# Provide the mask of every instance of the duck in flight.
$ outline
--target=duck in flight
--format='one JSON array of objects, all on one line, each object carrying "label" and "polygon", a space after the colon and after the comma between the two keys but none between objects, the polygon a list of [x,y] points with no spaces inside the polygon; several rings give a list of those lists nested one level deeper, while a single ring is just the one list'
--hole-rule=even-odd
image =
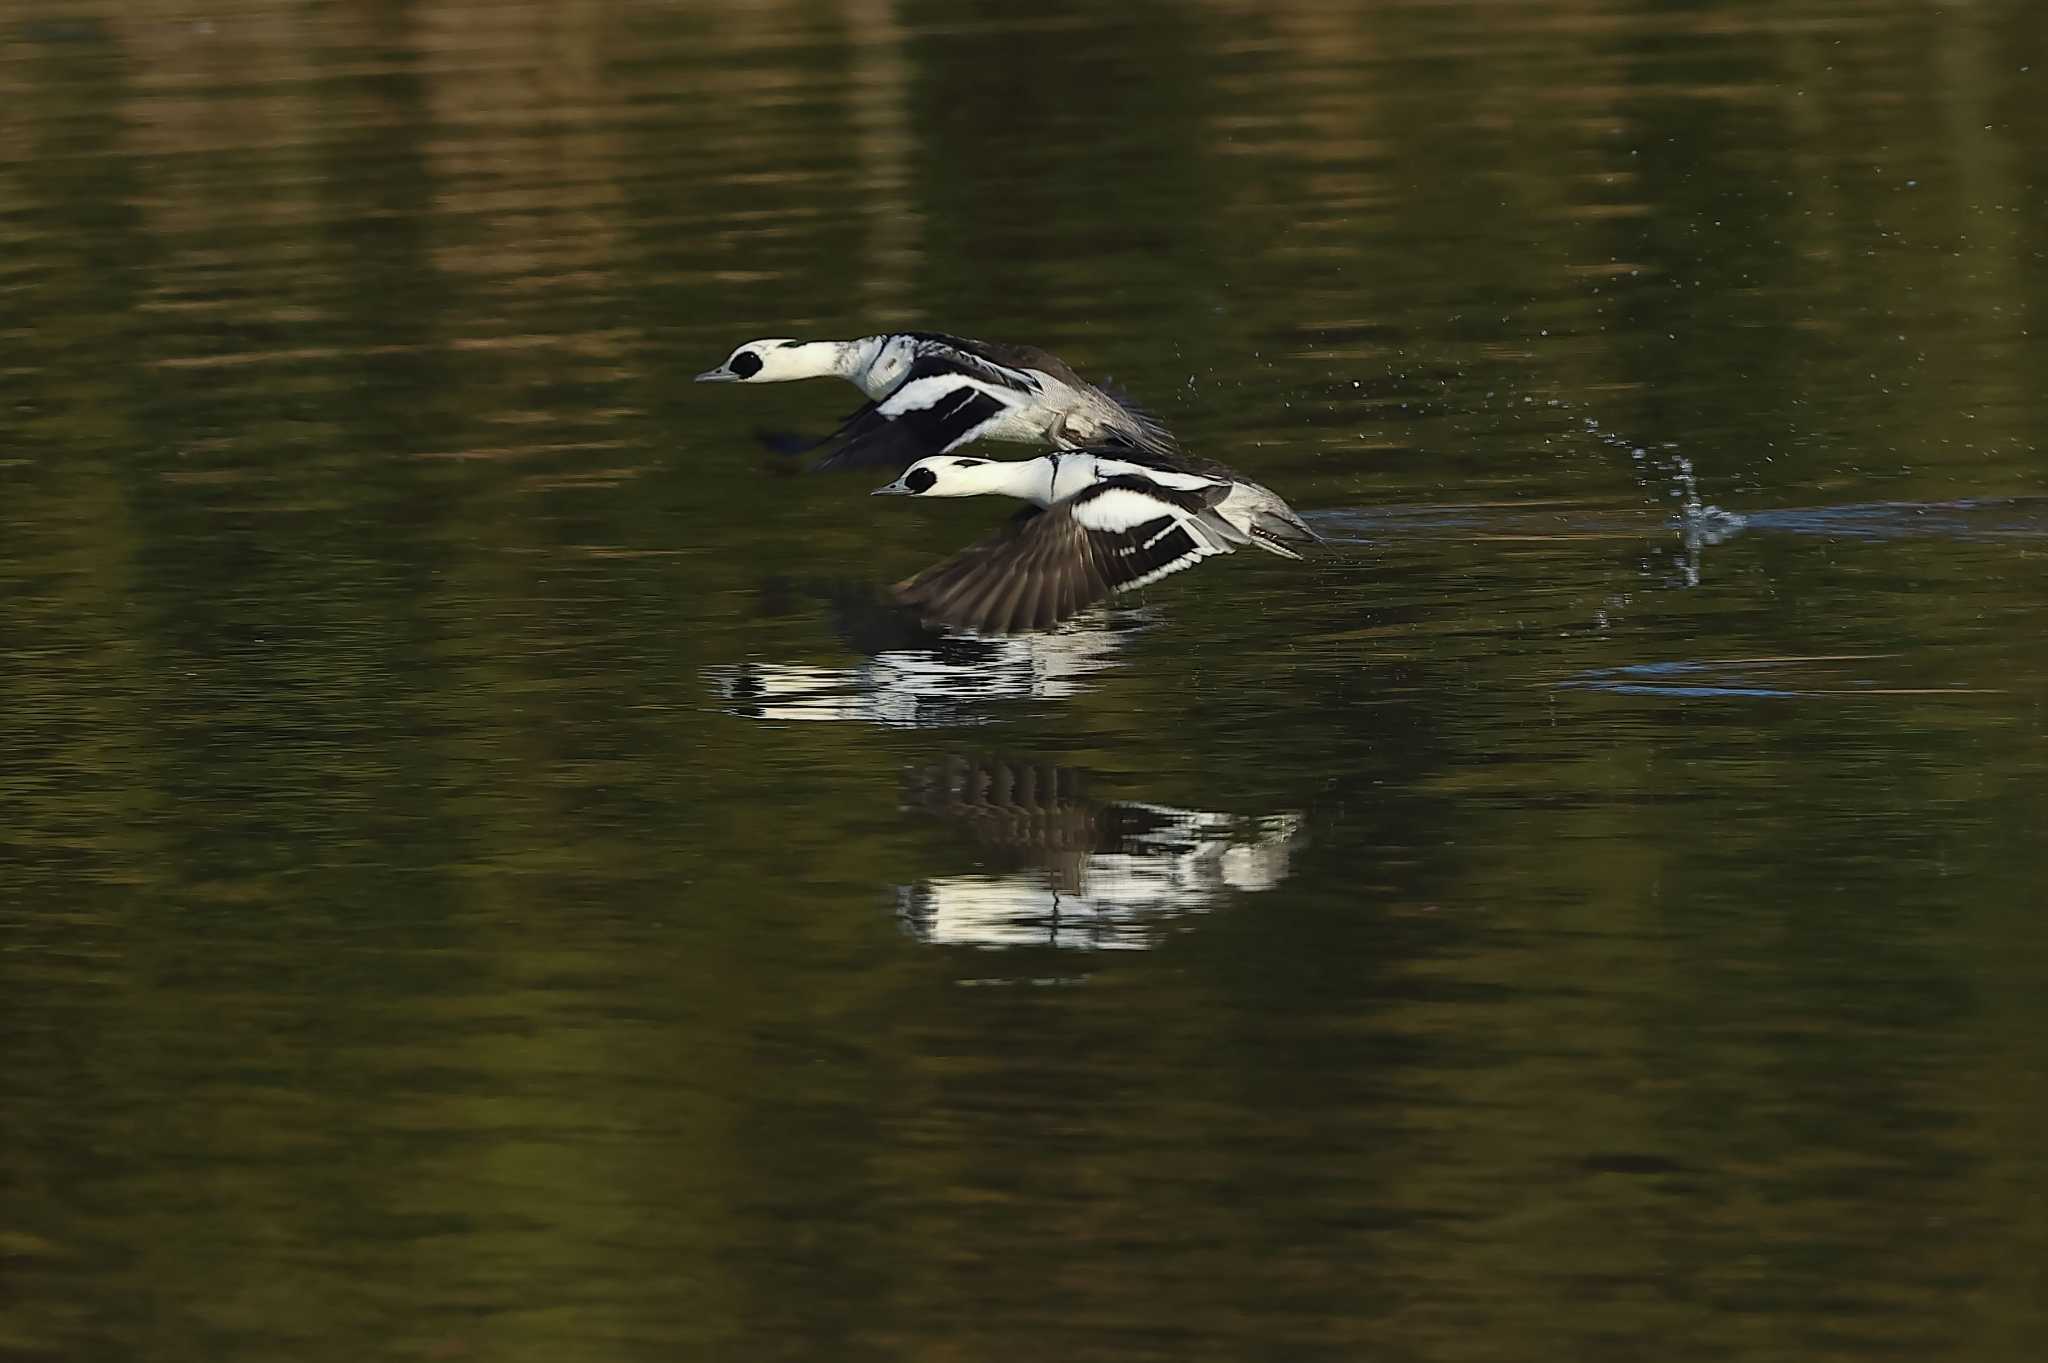
[{"label": "duck in flight", "polygon": [[770,338],[741,344],[721,366],[695,376],[698,382],[770,383],[836,375],[858,386],[870,399],[818,446],[833,446],[815,468],[904,468],[922,457],[947,453],[979,438],[1048,445],[1058,448],[1114,443],[1165,456],[1176,452],[1175,440],[1160,423],[1109,389],[1085,381],[1054,355],[1033,347],[999,345],[938,333],[900,332],[835,342]]},{"label": "duck in flight", "polygon": [[1048,628],[1112,594],[1132,590],[1195,565],[1203,559],[1251,545],[1292,560],[1302,556],[1290,546],[1319,538],[1278,495],[1213,462],[1144,454],[1117,443],[1063,451],[1020,462],[945,455],[922,458],[874,495],[958,497],[1002,493],[1030,504],[998,533],[896,585],[896,597],[928,622],[989,634]]}]

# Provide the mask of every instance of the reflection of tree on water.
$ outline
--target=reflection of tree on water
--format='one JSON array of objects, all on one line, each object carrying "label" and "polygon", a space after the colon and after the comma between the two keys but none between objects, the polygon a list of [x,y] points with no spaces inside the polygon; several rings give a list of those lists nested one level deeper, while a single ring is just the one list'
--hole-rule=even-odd
[{"label": "reflection of tree on water", "polygon": [[1049,764],[953,758],[917,773],[907,785],[906,801],[964,832],[991,866],[974,874],[936,877],[896,889],[898,913],[906,932],[932,944],[995,947],[1038,945],[1142,950],[1159,924],[1176,915],[1209,910],[1229,893],[1269,891],[1288,876],[1290,855],[1301,844],[1306,818],[1298,811],[1246,816],[1138,802],[1091,799],[1079,771]]},{"label": "reflection of tree on water", "polygon": [[[1124,641],[1149,623],[1143,611],[1120,609],[1093,612],[1048,632],[997,637],[954,634],[925,627],[867,587],[835,585],[803,591],[828,602],[835,635],[863,658],[850,667],[751,661],[710,668],[705,674],[734,715],[765,720],[852,720],[902,728],[979,722],[987,717],[977,709],[990,701],[1063,699],[1086,691],[1093,675],[1113,666]],[[788,584],[777,582],[772,603],[779,606]]]}]

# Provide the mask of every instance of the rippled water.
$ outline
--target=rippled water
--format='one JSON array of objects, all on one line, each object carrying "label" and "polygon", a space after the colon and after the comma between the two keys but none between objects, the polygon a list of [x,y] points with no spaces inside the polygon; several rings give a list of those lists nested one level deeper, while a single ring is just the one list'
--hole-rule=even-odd
[{"label": "rippled water", "polygon": [[[2034,1359],[2048,1321],[2048,964],[2040,948],[2048,779],[2047,37],[2029,4],[1586,2],[949,7],[888,4],[30,3],[0,16],[0,1356],[57,1359]],[[866,480],[788,477],[754,432],[827,430],[853,399],[842,385],[697,388],[687,378],[752,336],[843,336],[910,323],[1046,345],[1141,395],[1188,441],[1284,491],[1332,541],[1308,564],[1237,554],[1044,637],[946,639],[885,610],[877,589],[984,533],[1000,507],[869,503]]]}]

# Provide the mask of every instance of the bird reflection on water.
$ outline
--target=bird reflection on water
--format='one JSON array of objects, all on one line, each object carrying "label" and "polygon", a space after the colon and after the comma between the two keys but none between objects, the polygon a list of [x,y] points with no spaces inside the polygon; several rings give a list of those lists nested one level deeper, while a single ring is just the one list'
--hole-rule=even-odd
[{"label": "bird reflection on water", "polygon": [[906,784],[905,803],[962,832],[985,862],[973,873],[934,877],[896,888],[897,917],[906,932],[927,944],[992,948],[1035,946],[1093,949],[1143,949],[1153,944],[1160,927],[1177,916],[1210,910],[1231,894],[1269,891],[1287,878],[1292,854],[1303,845],[1307,817],[1300,811],[1240,815],[1141,802],[1090,798],[1083,773],[1054,764],[954,757],[919,771]]},{"label": "bird reflection on water", "polygon": [[[893,888],[898,922],[909,936],[933,946],[1142,949],[1153,945],[1164,925],[1176,917],[1211,910],[1231,895],[1269,891],[1288,878],[1292,853],[1302,845],[1308,817],[1299,809],[1242,814],[1091,795],[1084,772],[1054,762],[953,756],[914,771],[903,785],[904,811],[962,837],[974,849],[973,871],[929,877]],[[763,591],[764,615],[792,615],[806,602],[823,601],[838,639],[861,658],[846,666],[751,661],[711,667],[706,675],[731,715],[764,721],[837,720],[906,728],[976,725],[996,717],[990,702],[1062,700],[1087,691],[1096,675],[1116,665],[1123,645],[1154,622],[1144,610],[1100,609],[1051,631],[990,638],[934,630],[886,604],[871,586],[850,584],[797,584],[777,579]]]},{"label": "bird reflection on water", "polygon": [[861,658],[848,666],[752,661],[715,666],[704,674],[730,713],[745,718],[775,721],[854,721],[901,728],[968,725],[988,722],[988,702],[1065,699],[1088,690],[1094,676],[1113,666],[1124,644],[1153,622],[1146,610],[1103,608],[1048,631],[992,638],[928,628],[865,584],[834,584],[796,588],[778,581],[769,589],[770,614],[786,613],[792,594],[824,600],[837,638]]}]

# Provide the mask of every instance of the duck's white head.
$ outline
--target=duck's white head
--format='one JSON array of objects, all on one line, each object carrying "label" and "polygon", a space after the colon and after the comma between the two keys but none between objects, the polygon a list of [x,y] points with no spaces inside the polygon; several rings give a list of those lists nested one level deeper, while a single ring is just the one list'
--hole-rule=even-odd
[{"label": "duck's white head", "polygon": [[723,364],[696,376],[697,382],[774,382],[840,375],[845,372],[845,353],[850,343],[835,341],[809,341],[781,338],[767,338],[748,342],[736,348]]},{"label": "duck's white head", "polygon": [[909,466],[898,480],[873,491],[871,495],[962,497],[988,494],[999,494],[1038,500],[1050,478],[1050,462],[1044,458],[1020,461],[996,461],[965,456],[939,455],[921,459]]}]

